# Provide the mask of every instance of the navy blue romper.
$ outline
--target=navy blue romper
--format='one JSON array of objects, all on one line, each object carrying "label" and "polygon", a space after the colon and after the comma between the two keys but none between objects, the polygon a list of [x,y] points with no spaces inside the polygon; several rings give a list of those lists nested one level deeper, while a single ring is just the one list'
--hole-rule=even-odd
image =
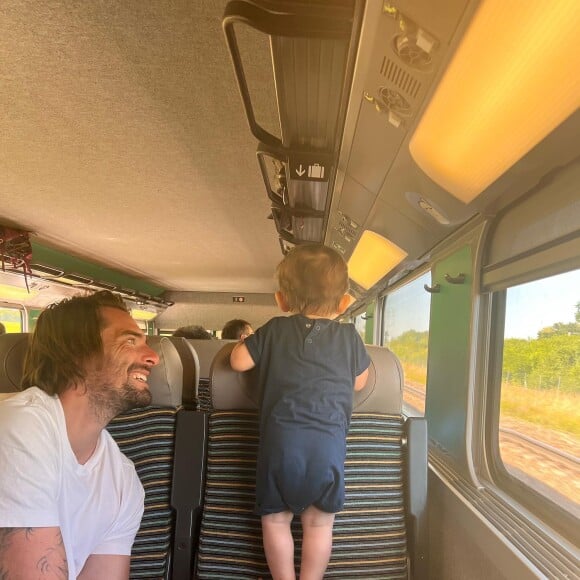
[{"label": "navy blue romper", "polygon": [[256,373],[261,389],[260,441],[257,467],[255,512],[260,515],[289,511],[300,515],[310,504],[328,513],[336,513],[342,509],[344,502],[344,465],[346,453],[346,440],[352,409],[355,378],[369,366],[370,359],[362,341],[353,324],[343,324],[327,319],[309,319],[301,315],[274,318],[244,340],[256,367]]}]

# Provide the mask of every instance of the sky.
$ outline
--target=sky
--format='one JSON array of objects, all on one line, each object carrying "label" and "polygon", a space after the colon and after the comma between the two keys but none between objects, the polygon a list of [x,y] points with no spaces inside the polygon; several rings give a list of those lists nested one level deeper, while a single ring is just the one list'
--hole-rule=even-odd
[{"label": "sky", "polygon": [[[580,300],[580,270],[509,288],[507,295],[505,333],[505,338],[536,338],[539,330],[558,322],[565,323],[575,322],[575,306]],[[392,293],[387,301],[388,328],[391,339],[398,337],[407,330],[412,329],[420,332],[428,330],[430,295],[423,288],[423,284],[430,284],[430,273],[426,274],[399,292]]]},{"label": "sky", "polygon": [[537,334],[540,329],[550,326],[557,322],[570,323],[575,321],[576,304],[580,301],[580,270],[571,272],[510,288],[507,294],[505,331],[505,338],[537,338]]}]

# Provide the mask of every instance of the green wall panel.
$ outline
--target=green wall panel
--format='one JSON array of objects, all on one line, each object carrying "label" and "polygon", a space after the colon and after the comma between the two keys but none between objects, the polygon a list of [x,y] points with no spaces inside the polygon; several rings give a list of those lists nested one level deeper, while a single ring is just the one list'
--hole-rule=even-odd
[{"label": "green wall panel", "polygon": [[69,273],[73,273],[121,287],[130,289],[156,297],[160,296],[165,290],[165,289],[141,279],[130,276],[117,271],[106,268],[66,254],[60,251],[48,248],[32,241],[32,247],[33,263],[37,263],[43,265],[63,270]]},{"label": "green wall panel", "polygon": [[[426,416],[428,420],[429,437],[451,454],[459,466],[465,464],[465,433],[468,390],[470,327],[473,274],[472,269],[472,250],[467,245],[434,266],[432,285],[440,284],[440,292],[432,295],[431,306],[428,363],[428,375],[426,407]],[[461,284],[453,284],[445,281],[445,274],[455,277],[460,273],[465,274],[465,282]]]},{"label": "green wall panel", "polygon": [[374,338],[375,316],[375,303],[371,303],[368,307],[366,311],[366,316],[367,318],[365,326],[365,344],[374,344]]}]

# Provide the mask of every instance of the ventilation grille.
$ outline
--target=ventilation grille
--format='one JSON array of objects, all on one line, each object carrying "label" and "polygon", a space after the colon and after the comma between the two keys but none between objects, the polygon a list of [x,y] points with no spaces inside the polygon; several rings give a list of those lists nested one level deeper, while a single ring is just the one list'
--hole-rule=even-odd
[{"label": "ventilation grille", "polygon": [[411,104],[398,92],[388,88],[381,88],[379,92],[382,103],[388,110],[392,111],[404,116],[410,116],[411,112]]},{"label": "ventilation grille", "polygon": [[423,71],[431,66],[432,62],[431,55],[418,45],[418,39],[416,35],[412,34],[402,34],[395,37],[394,49],[398,56],[405,64],[414,69]]},{"label": "ventilation grille", "polygon": [[401,90],[412,97],[413,99],[416,98],[421,88],[421,83],[411,75],[405,71],[390,59],[386,55],[381,63],[380,74]]}]

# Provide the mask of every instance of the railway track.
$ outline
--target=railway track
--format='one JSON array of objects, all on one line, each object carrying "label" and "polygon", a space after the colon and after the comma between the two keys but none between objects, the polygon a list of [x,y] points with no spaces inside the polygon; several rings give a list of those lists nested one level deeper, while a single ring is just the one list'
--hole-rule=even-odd
[{"label": "railway track", "polygon": [[[502,460],[507,470],[512,472],[519,478],[524,478],[529,485],[540,488],[541,493],[546,493],[545,485],[556,491],[560,495],[576,504],[580,504],[580,458],[568,451],[533,436],[529,427],[526,433],[526,425],[522,422],[517,422],[517,429],[506,426],[500,426],[499,433],[500,449]],[[425,397],[425,390],[411,384],[405,384],[404,390],[406,403],[421,411],[424,411]],[[561,503],[555,496],[556,503]],[[549,491],[547,495],[553,495]]]}]

